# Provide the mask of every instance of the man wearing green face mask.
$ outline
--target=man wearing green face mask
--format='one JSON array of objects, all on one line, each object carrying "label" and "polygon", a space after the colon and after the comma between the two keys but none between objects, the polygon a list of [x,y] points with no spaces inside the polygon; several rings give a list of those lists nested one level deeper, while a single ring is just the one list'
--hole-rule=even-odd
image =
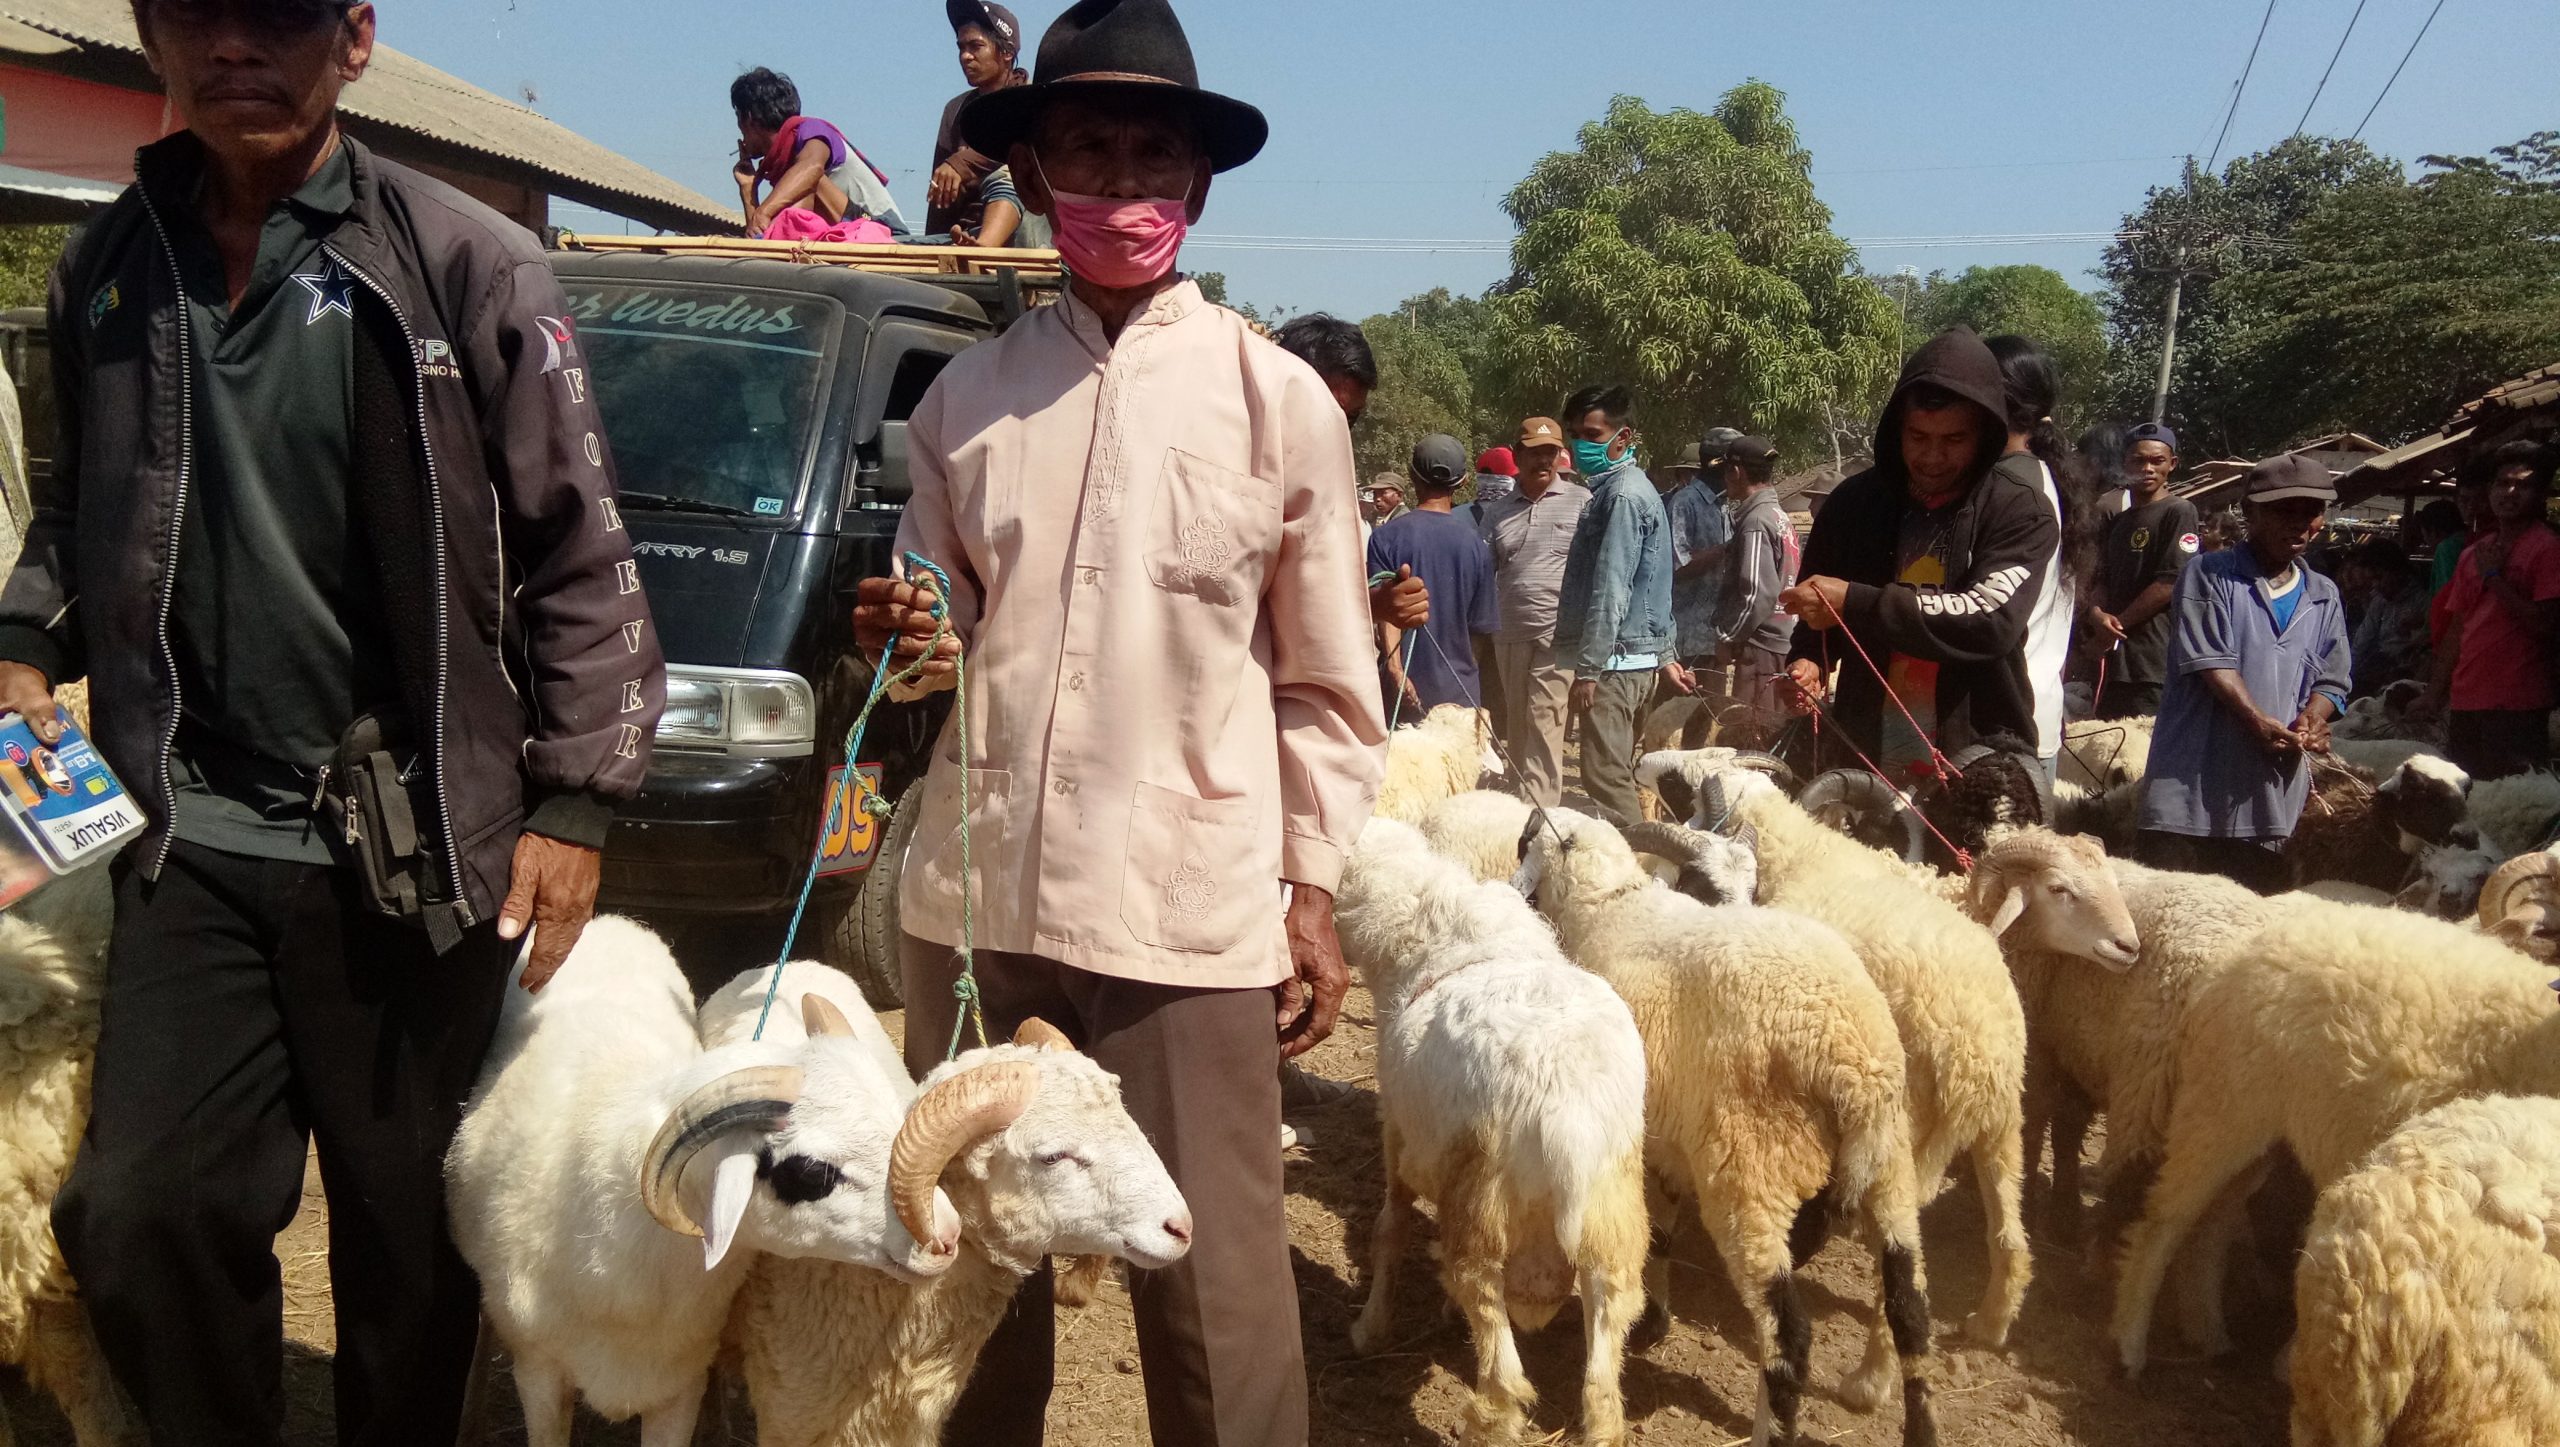
[{"label": "man wearing green face mask", "polygon": [[1559,602],[1556,641],[1557,661],[1575,670],[1570,706],[1583,719],[1581,769],[1584,791],[1601,807],[1631,821],[1642,817],[1633,771],[1638,723],[1660,675],[1681,693],[1693,691],[1694,683],[1676,660],[1673,617],[1671,525],[1662,500],[1637,463],[1631,396],[1624,387],[1592,387],[1573,394],[1561,414],[1575,466],[1592,490],[1568,553]]}]

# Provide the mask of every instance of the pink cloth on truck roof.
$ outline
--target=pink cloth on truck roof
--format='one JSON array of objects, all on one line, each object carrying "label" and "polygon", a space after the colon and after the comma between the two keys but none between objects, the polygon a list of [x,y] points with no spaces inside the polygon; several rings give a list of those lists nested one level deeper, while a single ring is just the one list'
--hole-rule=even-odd
[{"label": "pink cloth on truck roof", "polygon": [[840,223],[829,223],[819,214],[800,206],[791,206],[779,213],[764,234],[763,239],[781,241],[811,241],[885,244],[895,239],[888,226],[866,217],[851,217]]}]

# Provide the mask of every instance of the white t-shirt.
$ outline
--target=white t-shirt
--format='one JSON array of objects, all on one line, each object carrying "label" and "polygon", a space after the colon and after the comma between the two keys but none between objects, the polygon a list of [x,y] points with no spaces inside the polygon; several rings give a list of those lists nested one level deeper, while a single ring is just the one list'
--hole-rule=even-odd
[{"label": "white t-shirt", "polygon": [[[2061,567],[2060,541],[2045,565],[2042,588],[2029,622],[2023,651],[2033,695],[2039,757],[2048,761],[2059,757],[2065,714],[2065,676],[2076,600]],[[2058,486],[2049,468],[2036,460],[2042,491],[2060,523],[2061,514]]]}]

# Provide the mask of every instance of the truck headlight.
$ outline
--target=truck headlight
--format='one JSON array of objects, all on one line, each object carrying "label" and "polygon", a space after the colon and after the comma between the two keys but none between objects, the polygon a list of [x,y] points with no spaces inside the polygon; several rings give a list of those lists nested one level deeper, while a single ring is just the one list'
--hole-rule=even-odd
[{"label": "truck headlight", "polygon": [[788,672],[670,665],[667,671],[667,702],[656,732],[662,745],[706,749],[766,757],[791,757],[813,753],[816,721],[815,695],[807,680]]}]

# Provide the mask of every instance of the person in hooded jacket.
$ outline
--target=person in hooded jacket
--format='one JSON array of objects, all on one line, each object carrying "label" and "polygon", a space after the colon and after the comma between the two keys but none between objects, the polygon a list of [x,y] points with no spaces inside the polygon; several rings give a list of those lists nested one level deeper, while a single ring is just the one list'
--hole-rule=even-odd
[{"label": "person in hooded jacket", "polygon": [[1781,598],[1799,622],[1788,658],[1799,709],[1810,712],[1826,690],[1826,661],[1841,670],[1829,718],[1888,773],[1906,778],[1931,768],[1933,751],[1950,752],[1995,733],[2037,737],[2035,703],[2022,648],[2060,532],[2054,506],[2037,490],[1994,470],[2008,443],[2002,367],[1985,343],[1969,328],[1955,327],[1928,342],[1909,359],[1877,430],[1874,466],[1842,482],[1818,518],[1803,553],[1800,583]]}]

